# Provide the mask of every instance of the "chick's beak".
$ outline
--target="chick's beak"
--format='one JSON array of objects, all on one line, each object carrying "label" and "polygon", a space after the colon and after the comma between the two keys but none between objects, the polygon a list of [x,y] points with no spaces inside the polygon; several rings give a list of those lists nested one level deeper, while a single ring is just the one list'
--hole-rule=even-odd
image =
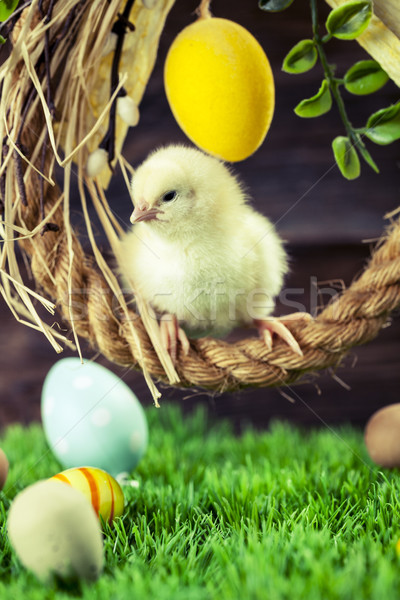
[{"label": "chick's beak", "polygon": [[133,224],[143,221],[157,220],[157,215],[162,214],[164,212],[156,208],[152,208],[146,203],[142,203],[135,206],[134,210],[130,218],[130,222]]}]

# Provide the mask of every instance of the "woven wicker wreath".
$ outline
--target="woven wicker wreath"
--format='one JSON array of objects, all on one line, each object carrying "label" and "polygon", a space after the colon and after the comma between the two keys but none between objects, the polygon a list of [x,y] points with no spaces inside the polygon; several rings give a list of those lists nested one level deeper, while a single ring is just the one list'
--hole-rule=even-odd
[{"label": "woven wicker wreath", "polygon": [[[152,379],[180,386],[197,386],[223,391],[250,386],[275,386],[295,382],[303,373],[338,365],[346,352],[353,346],[365,343],[376,336],[390,314],[400,303],[400,222],[391,222],[363,274],[312,321],[290,326],[303,351],[303,357],[299,357],[278,341],[270,352],[261,340],[252,338],[233,343],[207,338],[192,340],[189,355],[180,355],[175,367],[160,343],[157,325],[143,301],[136,296],[134,309],[125,300],[116,277],[97,246],[87,210],[86,197],[90,197],[113,249],[121,231],[108,206],[104,192],[110,175],[88,178],[86,167],[89,155],[110,138],[109,116],[115,98],[122,86],[138,106],[154,64],[160,33],[174,0],[42,0],[32,0],[25,3],[3,27],[12,44],[9,56],[0,69],[1,95],[0,137],[3,141],[0,175],[0,189],[3,217],[0,224],[0,233],[3,239],[0,256],[1,293],[18,320],[43,332],[58,353],[70,341],[58,329],[47,324],[37,308],[38,302],[51,312],[57,307],[72,329],[75,346],[79,347],[79,337],[85,338],[106,357],[117,364],[142,369],[156,402],[159,394]],[[85,255],[77,236],[70,225],[69,200],[72,167],[77,171],[82,209],[94,255]],[[17,240],[29,260],[34,279],[40,291],[34,291],[24,284],[17,264],[15,244]],[[115,120],[115,150],[109,164],[119,163],[126,178],[128,167],[120,152],[128,126],[116,115]],[[110,34],[116,23],[125,29],[123,51],[116,49]],[[53,182],[54,170],[57,163],[64,169],[64,186],[62,190]],[[113,72],[118,86],[110,89]]]}]

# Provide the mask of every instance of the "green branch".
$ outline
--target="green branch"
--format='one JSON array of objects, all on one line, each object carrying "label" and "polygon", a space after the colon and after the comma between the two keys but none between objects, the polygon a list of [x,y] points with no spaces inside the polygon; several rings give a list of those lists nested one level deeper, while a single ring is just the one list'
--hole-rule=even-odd
[{"label": "green branch", "polygon": [[315,44],[326,79],[333,97],[336,103],[341,119],[351,143],[357,148],[364,159],[377,173],[379,170],[365,146],[359,133],[353,127],[348,117],[343,99],[339,89],[339,85],[343,80],[335,78],[332,68],[329,64],[327,58],[323,44],[333,37],[329,34],[322,39],[319,34],[318,12],[317,7],[317,0],[310,0],[311,7],[312,25],[313,36]]}]

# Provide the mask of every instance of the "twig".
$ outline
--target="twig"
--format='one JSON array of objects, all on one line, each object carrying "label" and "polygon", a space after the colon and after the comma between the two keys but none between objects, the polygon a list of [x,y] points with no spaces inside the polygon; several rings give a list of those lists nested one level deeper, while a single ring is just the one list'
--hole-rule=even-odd
[{"label": "twig", "polygon": [[210,6],[211,0],[202,0],[199,6],[196,11],[196,12],[200,19],[205,19],[213,17],[210,11]]},{"label": "twig", "polygon": [[[44,54],[45,68],[47,84],[47,103],[51,116],[54,117],[55,113],[55,106],[52,98],[51,87],[50,59],[50,52],[49,48],[50,32],[47,28],[44,35]],[[39,0],[38,8],[41,15],[44,16],[44,23],[47,24],[51,21],[52,13],[54,6],[55,0],[50,0],[47,12],[45,15],[42,8],[43,0]]]},{"label": "twig", "polygon": [[[47,93],[47,104],[51,117],[54,118],[56,110],[52,95],[51,84],[51,74],[50,65],[51,61],[50,56],[50,33],[49,29],[46,29],[44,39],[44,60],[46,77]],[[42,8],[43,0],[39,0],[38,9],[42,16],[44,16],[44,23],[47,24],[51,21],[52,13],[54,6],[55,0],[50,0],[46,15]],[[48,131],[46,128],[45,136],[43,141],[41,157],[41,166],[40,170],[42,174],[44,173],[47,151]],[[40,181],[40,197],[39,199],[41,219],[44,220],[45,216],[44,203],[44,178],[41,174]],[[56,223],[47,222],[41,230],[41,236],[47,231],[57,231],[60,229]]]},{"label": "twig", "polygon": [[[32,83],[24,106],[21,115],[20,124],[15,143],[16,147],[24,154],[26,154],[27,150],[22,143],[21,138],[26,117],[35,95],[35,89]],[[21,199],[24,206],[28,205],[24,180],[23,175],[23,167],[21,154],[14,150],[15,167],[17,183]],[[6,145],[3,143],[3,152]],[[6,170],[4,173],[4,178],[6,175]]]},{"label": "twig", "polygon": [[72,24],[76,16],[78,11],[82,6],[86,4],[86,0],[80,0],[69,12],[65,21],[63,27],[60,32],[56,34],[55,38],[51,46],[51,53],[54,54],[61,41],[63,41],[65,38],[68,31],[70,37],[73,38],[73,34],[71,33],[72,29]]},{"label": "twig", "polygon": [[[117,43],[113,59],[111,74],[110,97],[113,95],[119,83],[119,67],[125,36],[127,29],[134,32],[135,26],[129,20],[130,13],[135,0],[127,0],[124,10],[122,14],[118,14],[118,18],[111,31],[117,35]],[[106,149],[108,156],[108,163],[111,171],[113,171],[112,161],[115,159],[115,139],[116,111],[118,98],[126,95],[126,91],[122,88],[113,102],[110,109],[109,116],[109,122],[108,129],[103,139],[99,145],[99,148]]]},{"label": "twig", "polygon": [[317,0],[310,0],[312,21],[312,27],[314,40],[324,73],[333,97],[336,103],[340,116],[348,137],[354,146],[356,146],[365,161],[377,172],[379,172],[364,144],[360,135],[354,129],[348,117],[343,99],[339,90],[339,81],[334,75],[333,68],[329,65],[323,45],[324,40],[319,36],[319,30],[317,4]]},{"label": "twig", "polygon": [[27,115],[30,108],[33,102],[35,95],[36,90],[33,84],[31,82],[30,88],[25,100],[20,118],[20,123],[18,132],[17,137],[17,143],[21,143],[21,137]]},{"label": "twig", "polygon": [[[44,179],[43,174],[40,178],[39,188],[40,186],[40,212],[41,218],[43,221],[45,217],[44,204]],[[47,151],[48,131],[46,130],[44,139],[43,141],[41,159],[41,166],[40,170],[42,174],[44,171]],[[58,231],[59,227],[56,223],[48,222],[42,227],[41,232],[42,237],[46,231]]]}]

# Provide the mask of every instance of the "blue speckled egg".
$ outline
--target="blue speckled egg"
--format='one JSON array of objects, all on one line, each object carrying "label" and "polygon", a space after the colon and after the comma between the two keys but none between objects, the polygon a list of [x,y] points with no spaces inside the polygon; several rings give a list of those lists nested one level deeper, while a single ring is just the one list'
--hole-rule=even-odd
[{"label": "blue speckled egg", "polygon": [[82,364],[79,358],[66,358],[58,361],[49,371],[43,384],[41,407],[43,425],[46,437],[52,451],[65,468],[77,467],[83,465],[100,468],[115,476],[123,472],[129,472],[136,467],[146,450],[148,439],[148,428],[144,412],[137,398],[130,388],[116,375],[101,365],[89,361]]}]

